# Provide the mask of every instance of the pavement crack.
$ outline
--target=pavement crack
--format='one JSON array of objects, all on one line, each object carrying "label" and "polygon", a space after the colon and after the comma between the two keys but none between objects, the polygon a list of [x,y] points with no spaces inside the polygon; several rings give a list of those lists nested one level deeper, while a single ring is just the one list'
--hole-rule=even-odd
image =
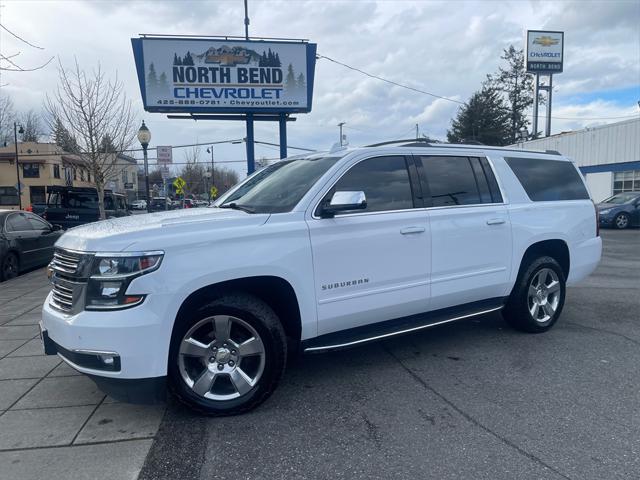
[{"label": "pavement crack", "polygon": [[591,330],[609,334],[610,335],[620,337],[629,341],[633,343],[638,346],[640,346],[640,341],[637,340],[620,333],[606,329],[599,328],[595,327],[592,327],[581,324],[574,322],[566,321],[562,324],[573,326],[587,330]]},{"label": "pavement crack", "polygon": [[548,469],[566,480],[574,480],[547,463],[536,455],[525,450],[520,446],[501,435],[482,423],[432,387],[428,384],[391,351],[387,347],[383,347],[386,352],[419,384],[424,388],[438,397],[468,421],[503,443],[534,462]]},{"label": "pavement crack", "polygon": [[375,444],[379,448],[381,448],[382,444],[380,436],[380,431],[379,426],[370,420],[364,412],[361,413],[362,418],[366,425],[367,429],[367,433],[369,437]]}]

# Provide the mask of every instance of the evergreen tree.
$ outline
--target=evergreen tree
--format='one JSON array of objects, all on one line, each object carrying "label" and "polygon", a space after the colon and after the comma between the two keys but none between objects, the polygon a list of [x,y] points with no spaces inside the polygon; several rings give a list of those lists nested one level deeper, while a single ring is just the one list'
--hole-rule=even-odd
[{"label": "evergreen tree", "polygon": [[157,77],[154,65],[152,62],[149,66],[149,70],[147,78],[147,88],[152,89],[156,89],[158,85]]},{"label": "evergreen tree", "polygon": [[486,85],[479,91],[475,92],[466,104],[459,109],[456,118],[452,120],[451,128],[447,133],[447,140],[452,143],[462,143],[472,141],[476,141],[486,145],[503,146],[511,143],[510,130],[510,120],[509,111],[505,106],[499,91]]},{"label": "evergreen tree", "polygon": [[505,49],[501,58],[506,61],[506,68],[500,67],[494,75],[488,75],[485,85],[500,92],[504,99],[509,112],[510,123],[509,130],[510,143],[516,143],[521,128],[531,124],[525,112],[532,107],[534,100],[534,76],[526,72],[526,63],[523,49],[518,50],[511,44],[509,48]]},{"label": "evergreen tree", "polygon": [[174,53],[174,59],[173,64],[177,66],[182,65],[182,61],[181,60],[177,55],[177,53]]},{"label": "evergreen tree", "polygon": [[183,65],[191,66],[194,65],[194,61],[190,52],[188,51],[184,57],[182,62],[182,66]]},{"label": "evergreen tree", "polygon": [[165,72],[162,72],[159,77],[159,89],[163,91],[166,91],[168,88],[167,76],[166,76]]},{"label": "evergreen tree", "polygon": [[281,61],[278,53],[275,53],[274,60],[274,64],[271,66],[277,67],[281,67]]},{"label": "evergreen tree", "polygon": [[259,66],[261,67],[265,67],[269,66],[268,63],[267,56],[265,51],[263,51],[263,53],[260,58]]},{"label": "evergreen tree", "polygon": [[300,73],[297,78],[297,88],[302,92],[306,91],[306,86],[304,74]]},{"label": "evergreen tree", "polygon": [[53,121],[53,128],[52,135],[54,143],[61,148],[64,152],[73,153],[77,152],[78,148],[77,142],[75,138],[70,133],[58,117]]},{"label": "evergreen tree", "polygon": [[290,92],[294,92],[296,88],[296,80],[294,71],[291,62],[288,67],[288,71],[285,82],[285,89]]}]

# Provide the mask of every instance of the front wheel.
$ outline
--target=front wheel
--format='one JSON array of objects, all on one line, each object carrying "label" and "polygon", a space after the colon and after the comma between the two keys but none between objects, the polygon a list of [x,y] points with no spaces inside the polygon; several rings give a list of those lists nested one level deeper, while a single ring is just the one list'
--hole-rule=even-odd
[{"label": "front wheel", "polygon": [[616,216],[613,223],[616,229],[625,229],[629,227],[630,223],[630,219],[629,215],[623,212],[616,215]]},{"label": "front wheel", "polygon": [[19,270],[19,264],[18,257],[14,253],[10,252],[5,256],[0,263],[0,280],[8,280],[17,277]]},{"label": "front wheel", "polygon": [[533,333],[541,333],[547,331],[554,325],[561,313],[564,303],[566,292],[566,280],[562,269],[554,257],[542,256],[531,261],[525,270],[520,274],[509,299],[503,311],[503,315],[508,324],[518,330]]},{"label": "front wheel", "polygon": [[191,408],[204,414],[218,416],[239,414],[251,410],[267,399],[275,389],[284,372],[287,354],[286,337],[280,321],[271,308],[259,299],[245,294],[231,294],[222,297],[201,308],[189,316],[178,321],[172,339],[169,362],[169,385],[175,395]]}]

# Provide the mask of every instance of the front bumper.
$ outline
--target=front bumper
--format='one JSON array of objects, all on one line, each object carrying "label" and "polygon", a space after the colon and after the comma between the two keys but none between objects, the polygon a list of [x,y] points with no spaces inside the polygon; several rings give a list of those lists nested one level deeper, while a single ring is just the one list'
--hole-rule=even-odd
[{"label": "front bumper", "polygon": [[[151,404],[164,401],[166,397],[166,376],[158,377],[130,379],[100,376],[89,374],[89,376],[103,392],[118,401],[140,404]],[[98,352],[69,350],[59,345],[49,337],[48,331],[41,328],[41,337],[46,355],[58,355],[68,364],[77,370],[82,371],[87,369],[99,371],[120,371],[120,357],[112,352]]]}]

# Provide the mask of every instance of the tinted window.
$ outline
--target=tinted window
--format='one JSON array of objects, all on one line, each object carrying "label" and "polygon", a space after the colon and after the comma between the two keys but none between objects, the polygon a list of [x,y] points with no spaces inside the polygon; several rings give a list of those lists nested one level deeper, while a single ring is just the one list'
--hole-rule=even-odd
[{"label": "tinted window", "polygon": [[[422,157],[423,166],[432,198],[433,206],[471,205],[483,203],[474,172],[470,159],[463,157],[437,157]],[[484,179],[485,197],[488,203],[489,197],[488,187]]]},{"label": "tinted window", "polygon": [[12,187],[0,187],[0,205],[18,205],[18,199],[17,192],[16,188]]},{"label": "tinted window", "polygon": [[488,183],[489,188],[492,198],[493,203],[502,203],[503,199],[496,179],[494,174],[488,161],[486,158],[481,158],[480,161],[483,170]]},{"label": "tinted window", "polygon": [[10,232],[28,231],[33,230],[30,223],[28,222],[23,213],[17,213],[9,215],[7,218],[5,226],[7,231]]},{"label": "tinted window", "polygon": [[33,230],[37,230],[46,231],[50,230],[50,228],[48,224],[38,217],[34,215],[29,214],[25,214],[25,217],[30,224]]},{"label": "tinted window", "polygon": [[49,195],[48,204],[51,207],[77,209],[98,209],[97,195],[96,193],[84,192],[65,191],[58,193],[53,193]]},{"label": "tinted window", "polygon": [[364,211],[369,212],[409,209],[414,207],[409,175],[405,158],[401,156],[378,157],[362,161],[351,168],[336,184],[329,194],[329,198],[337,191],[363,191],[366,197],[367,208],[358,212]]},{"label": "tinted window", "polygon": [[532,201],[548,201],[569,200],[590,199],[580,175],[571,162],[565,161],[521,158],[504,158],[513,171]]}]

